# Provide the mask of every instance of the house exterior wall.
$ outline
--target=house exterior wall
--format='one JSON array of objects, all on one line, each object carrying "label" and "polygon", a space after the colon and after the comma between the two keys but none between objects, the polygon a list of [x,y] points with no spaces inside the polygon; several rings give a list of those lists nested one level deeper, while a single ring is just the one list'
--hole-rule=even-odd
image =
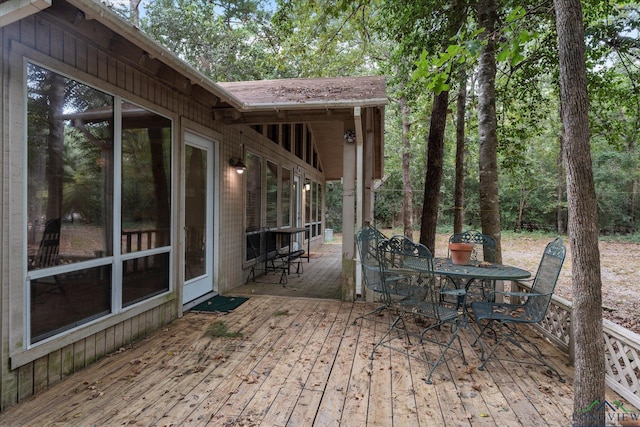
[{"label": "house exterior wall", "polygon": [[[184,225],[182,196],[184,153],[184,132],[188,130],[217,141],[217,170],[216,183],[218,201],[214,215],[217,217],[215,289],[218,293],[224,293],[245,282],[248,266],[244,264],[244,195],[243,180],[227,163],[231,157],[243,155],[247,149],[314,180],[325,186],[322,174],[291,153],[286,151],[249,127],[231,127],[215,121],[209,108],[170,87],[149,73],[140,70],[121,58],[118,51],[110,51],[102,38],[111,36],[109,30],[96,23],[95,41],[88,39],[74,30],[73,23],[55,16],[55,12],[42,12],[1,28],[0,60],[1,64],[0,122],[2,126],[0,146],[0,184],[2,188],[2,205],[0,209],[0,335],[2,346],[0,353],[0,411],[52,385],[100,358],[121,348],[182,315],[181,289],[184,272]],[[104,91],[116,95],[170,118],[173,122],[172,199],[171,261],[173,265],[169,292],[87,326],[74,329],[45,344],[29,348],[22,342],[25,305],[25,244],[24,239],[26,174],[23,170],[26,110],[25,106],[23,66],[24,57]],[[323,239],[321,234],[314,239],[316,243]]]}]

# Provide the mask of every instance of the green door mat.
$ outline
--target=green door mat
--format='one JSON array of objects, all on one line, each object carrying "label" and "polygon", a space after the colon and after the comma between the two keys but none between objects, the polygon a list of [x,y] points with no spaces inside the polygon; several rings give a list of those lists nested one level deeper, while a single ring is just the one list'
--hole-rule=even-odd
[{"label": "green door mat", "polygon": [[228,312],[233,310],[249,299],[248,298],[240,297],[229,297],[217,295],[193,307],[190,311],[217,312]]}]

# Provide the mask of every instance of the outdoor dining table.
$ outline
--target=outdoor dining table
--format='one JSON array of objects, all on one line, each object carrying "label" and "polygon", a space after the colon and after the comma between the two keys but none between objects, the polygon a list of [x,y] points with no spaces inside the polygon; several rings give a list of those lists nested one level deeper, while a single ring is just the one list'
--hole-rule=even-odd
[{"label": "outdoor dining table", "polygon": [[494,281],[527,279],[531,277],[531,273],[517,267],[493,263],[472,260],[469,264],[465,265],[454,264],[450,258],[435,258],[431,261],[420,257],[405,259],[404,266],[419,272],[432,272],[432,274],[453,279],[461,279],[464,283],[464,288],[454,289],[442,293],[457,297],[459,307],[463,307],[459,326],[468,330],[474,337],[474,343],[479,342],[482,353],[481,360],[484,360],[485,345],[474,330],[469,321],[469,314],[465,302],[467,289],[474,280],[489,280]]},{"label": "outdoor dining table", "polygon": [[454,264],[450,258],[434,258],[432,263],[433,269],[427,260],[418,257],[405,260],[405,266],[418,271],[432,271],[432,273],[439,276],[465,280],[465,290],[475,280],[489,280],[494,281],[527,279],[531,277],[531,272],[512,266],[486,262],[481,262],[472,260],[469,264],[465,265]]}]

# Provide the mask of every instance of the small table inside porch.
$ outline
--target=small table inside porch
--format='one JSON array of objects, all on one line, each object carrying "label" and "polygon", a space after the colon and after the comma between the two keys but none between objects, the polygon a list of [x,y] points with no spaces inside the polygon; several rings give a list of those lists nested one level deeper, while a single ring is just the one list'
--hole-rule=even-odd
[{"label": "small table inside porch", "polygon": [[[302,244],[299,245],[297,249],[294,249],[292,240],[293,236],[301,233],[305,233],[310,229],[303,227],[287,227],[271,230],[271,231],[276,237],[276,250],[279,252],[281,248],[286,247],[288,248],[288,252],[282,253],[279,255],[286,260],[287,266],[287,274],[290,274],[290,265],[293,260],[297,258],[304,258],[305,252],[302,248]],[[307,246],[306,257],[309,258],[310,242],[310,237],[307,240]],[[286,235],[286,243],[283,243],[283,239]]]}]

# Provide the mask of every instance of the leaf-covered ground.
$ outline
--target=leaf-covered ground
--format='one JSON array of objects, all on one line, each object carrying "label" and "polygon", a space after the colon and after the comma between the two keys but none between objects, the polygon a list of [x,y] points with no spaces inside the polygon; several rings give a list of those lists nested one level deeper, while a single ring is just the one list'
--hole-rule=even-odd
[{"label": "leaf-covered ground", "polygon": [[[635,243],[604,241],[600,241],[603,310],[603,317],[635,332],[640,334],[640,258],[638,254],[640,250],[640,245]],[[539,235],[506,233],[502,238],[502,245],[503,263],[520,267],[535,273],[543,250],[552,237]],[[572,258],[568,240],[565,237],[564,241],[567,248],[567,256],[554,294],[571,301],[572,297],[572,285],[571,280]],[[436,244],[436,256],[445,256],[448,235],[439,235]]]},{"label": "leaf-covered ground", "polygon": [[[603,317],[637,333],[640,333],[640,258],[637,254],[640,249],[640,245],[634,243],[624,242],[600,241],[600,248],[603,309]],[[513,235],[503,239],[503,262],[517,265],[521,265],[534,272],[537,267],[540,255],[550,238]],[[566,258],[555,293],[559,296],[572,300],[572,263],[571,252],[568,241],[564,241],[568,249]]]}]

